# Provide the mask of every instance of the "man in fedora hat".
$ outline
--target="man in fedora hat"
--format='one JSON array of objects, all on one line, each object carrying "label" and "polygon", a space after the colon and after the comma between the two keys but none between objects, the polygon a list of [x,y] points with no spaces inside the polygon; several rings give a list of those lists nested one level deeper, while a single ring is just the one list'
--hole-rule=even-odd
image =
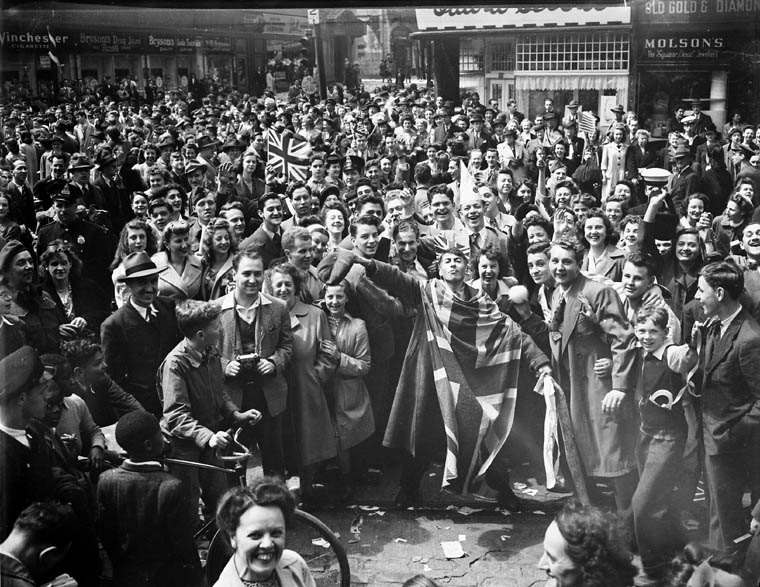
[{"label": "man in fedora hat", "polygon": [[435,113],[434,119],[435,123],[435,126],[433,130],[432,142],[444,144],[448,138],[452,136],[454,131],[449,110],[440,107]]},{"label": "man in fedora hat", "polygon": [[614,119],[609,125],[604,135],[611,140],[614,129],[619,125],[623,125],[623,119],[625,112],[625,108],[619,104],[609,110],[614,114]]},{"label": "man in fedora hat", "polygon": [[86,155],[82,153],[77,153],[72,156],[68,169],[72,185],[76,187],[81,193],[81,203],[87,208],[105,209],[105,207],[102,194],[98,188],[89,182],[90,171],[94,166]]},{"label": "man in fedora hat", "polygon": [[201,164],[205,166],[206,180],[213,185],[217,174],[217,149],[219,145],[219,141],[213,138],[203,135],[197,141],[198,154],[197,159]]},{"label": "man in fedora hat", "polygon": [[125,284],[129,294],[129,301],[103,322],[101,329],[101,335],[106,371],[113,380],[126,391],[134,396],[146,410],[161,418],[162,406],[156,386],[156,374],[161,363],[181,338],[177,325],[174,300],[158,296],[158,276],[165,268],[159,269],[145,252],[129,254],[123,261],[124,275],[119,280]]},{"label": "man in fedora hat", "polygon": [[101,191],[105,209],[109,212],[114,232],[119,233],[131,214],[129,197],[122,178],[119,172],[119,162],[112,154],[104,151],[100,153],[96,161],[96,166],[100,172],[100,177],[94,182],[94,186]]},{"label": "man in fedora hat", "polygon": [[681,210],[681,206],[685,203],[688,196],[696,192],[701,191],[701,182],[697,174],[692,167],[693,159],[693,155],[690,148],[685,144],[681,144],[676,149],[674,155],[674,169],[668,182],[668,191],[671,195],[676,211]]}]

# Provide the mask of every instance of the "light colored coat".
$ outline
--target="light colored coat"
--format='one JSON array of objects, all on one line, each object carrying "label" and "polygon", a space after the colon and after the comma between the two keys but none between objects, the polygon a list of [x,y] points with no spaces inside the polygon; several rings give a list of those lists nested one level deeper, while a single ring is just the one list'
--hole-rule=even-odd
[{"label": "light colored coat", "polygon": [[[305,562],[302,557],[293,551],[285,549],[280,560],[276,566],[275,573],[279,581],[280,587],[315,587],[315,583]],[[213,587],[243,587],[243,583],[239,576],[234,564],[233,556],[231,557]]]},{"label": "light colored coat", "polygon": [[289,401],[289,410],[294,423],[296,440],[299,450],[301,464],[308,465],[320,462],[337,456],[337,449],[332,427],[329,407],[324,387],[331,375],[335,367],[330,358],[319,350],[319,341],[332,339],[325,314],[319,309],[297,300],[290,312],[290,317],[293,341],[293,360],[287,374]]},{"label": "light colored coat", "polygon": [[[550,332],[553,371],[568,399],[575,440],[587,475],[602,477],[617,477],[636,469],[634,449],[637,436],[636,404],[633,397],[635,388],[633,367],[636,356],[632,331],[617,293],[611,288],[579,275],[574,284],[564,294],[567,300],[561,332]],[[611,389],[627,392],[617,415],[602,414],[602,400]],[[612,376],[599,377],[594,371],[594,362],[600,358],[612,358]],[[552,296],[552,310],[556,311],[563,292],[558,286]],[[595,320],[583,313],[581,296],[595,314]]]},{"label": "light colored coat", "polygon": [[188,255],[184,270],[181,275],[174,269],[169,260],[167,252],[162,251],[153,255],[152,259],[158,268],[168,267],[165,271],[159,274],[158,293],[162,296],[172,298],[176,300],[191,299],[198,297],[201,285],[202,267],[200,259],[192,254]]},{"label": "light colored coat", "polygon": [[333,412],[340,450],[345,450],[357,445],[372,435],[375,429],[374,419],[368,391],[363,379],[370,370],[371,358],[369,339],[364,321],[346,314],[341,321],[335,334],[335,342],[341,353],[339,365],[330,382],[329,387],[333,403]]}]

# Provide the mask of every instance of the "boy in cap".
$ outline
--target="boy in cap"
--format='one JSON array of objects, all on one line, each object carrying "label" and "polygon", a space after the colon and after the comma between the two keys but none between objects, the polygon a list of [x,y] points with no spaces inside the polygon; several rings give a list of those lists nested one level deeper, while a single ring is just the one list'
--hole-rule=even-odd
[{"label": "boy in cap", "polygon": [[115,433],[116,440],[129,456],[119,468],[106,471],[100,478],[97,491],[100,537],[114,567],[113,580],[115,586],[141,585],[158,587],[202,585],[202,573],[197,551],[192,538],[195,521],[195,511],[189,497],[188,489],[178,478],[165,471],[160,461],[165,446],[158,420],[151,414],[143,410],[127,413],[118,420]]}]

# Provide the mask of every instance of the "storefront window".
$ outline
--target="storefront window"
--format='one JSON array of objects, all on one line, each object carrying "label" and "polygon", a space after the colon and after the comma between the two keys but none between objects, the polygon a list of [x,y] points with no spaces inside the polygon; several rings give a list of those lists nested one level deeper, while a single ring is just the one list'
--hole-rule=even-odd
[{"label": "storefront window", "polygon": [[516,44],[516,70],[521,71],[591,71],[624,70],[629,67],[629,42],[628,33],[606,32],[602,33],[586,33],[531,35],[519,38]]},{"label": "storefront window", "polygon": [[711,83],[712,75],[710,71],[686,72],[668,71],[650,71],[640,77],[639,92],[638,100],[640,117],[644,127],[649,129],[655,137],[664,137],[670,129],[675,108],[679,105],[689,106],[687,102],[690,98],[698,98],[703,99],[710,96]]},{"label": "storefront window", "polygon": [[483,71],[483,46],[482,41],[473,40],[471,41],[462,41],[459,53],[459,66],[460,72]]},{"label": "storefront window", "polygon": [[515,68],[515,43],[511,41],[509,42],[504,42],[489,44],[488,49],[488,67],[489,71],[513,71]]}]

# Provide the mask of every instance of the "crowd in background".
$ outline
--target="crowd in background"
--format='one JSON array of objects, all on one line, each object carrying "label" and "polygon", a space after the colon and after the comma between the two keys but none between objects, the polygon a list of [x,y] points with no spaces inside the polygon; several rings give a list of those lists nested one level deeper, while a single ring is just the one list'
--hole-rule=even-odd
[{"label": "crowd in background", "polygon": [[[469,93],[456,103],[437,96],[431,87],[365,89],[355,72],[351,87],[334,86],[323,101],[294,85],[285,99],[267,90],[258,97],[193,81],[187,90],[139,92],[129,80],[110,90],[71,87],[42,99],[16,95],[0,108],[0,355],[10,376],[0,390],[3,488],[0,539],[9,535],[15,518],[31,502],[55,496],[71,503],[80,528],[67,567],[82,585],[97,584],[97,540],[117,559],[131,555],[110,536],[119,523],[102,524],[123,491],[107,469],[108,447],[101,429],[134,412],[153,414],[124,424],[123,437],[147,463],[157,460],[164,446],[150,436],[155,422],[177,457],[213,465],[241,427],[240,443],[260,450],[264,473],[296,486],[306,507],[350,498],[353,486],[378,479],[393,454],[383,445],[409,346],[419,343],[413,323],[419,316],[419,287],[441,282],[455,298],[493,309],[530,339],[532,375],[550,375],[566,396],[581,461],[580,478],[558,450],[553,472],[544,468],[544,400],[533,392],[534,378],[520,374],[513,431],[498,460],[521,456],[556,490],[577,490],[577,478],[604,481],[642,559],[647,585],[661,582],[670,560],[685,544],[683,524],[692,518],[697,483],[704,478],[710,514],[709,544],[741,570],[751,521],[740,502],[746,489],[760,502],[760,131],[737,116],[719,130],[697,102],[675,108],[666,142],[658,145],[634,113],[616,106],[611,124],[587,126],[577,101],[556,109],[551,98],[531,121],[509,100],[505,112]],[[188,468],[175,471],[196,507],[202,497],[205,517],[213,516],[227,481]],[[425,462],[404,460],[399,505],[419,503],[418,486]],[[271,133],[308,144],[276,162],[269,154]],[[520,506],[508,482],[489,478],[502,505]],[[329,468],[339,481],[324,496],[315,482]],[[191,576],[196,566],[185,544],[176,545],[178,556]],[[594,482],[587,483],[592,503],[606,502]],[[45,397],[35,406],[28,397],[34,387]],[[199,521],[191,511],[188,532]]]}]

